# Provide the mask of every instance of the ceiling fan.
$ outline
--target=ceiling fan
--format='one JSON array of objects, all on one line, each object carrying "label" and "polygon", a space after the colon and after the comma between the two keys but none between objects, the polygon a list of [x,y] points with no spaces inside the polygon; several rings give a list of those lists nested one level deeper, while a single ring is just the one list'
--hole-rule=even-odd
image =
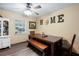
[{"label": "ceiling fan", "polygon": [[27,14],[31,15],[29,14],[33,13],[37,15],[39,15],[39,13],[33,10],[40,9],[41,7],[41,5],[32,6],[34,5],[31,3],[27,3],[25,4],[26,6],[24,13],[28,16]]}]

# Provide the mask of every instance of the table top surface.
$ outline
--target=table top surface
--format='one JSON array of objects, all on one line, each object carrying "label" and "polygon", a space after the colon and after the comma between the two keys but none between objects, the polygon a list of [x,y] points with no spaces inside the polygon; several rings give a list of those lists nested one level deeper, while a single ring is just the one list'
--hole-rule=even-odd
[{"label": "table top surface", "polygon": [[47,41],[52,43],[56,42],[61,39],[63,38],[61,37],[50,35],[48,35],[44,37],[40,34],[34,34],[36,35],[32,35],[32,37],[37,38],[41,40]]}]

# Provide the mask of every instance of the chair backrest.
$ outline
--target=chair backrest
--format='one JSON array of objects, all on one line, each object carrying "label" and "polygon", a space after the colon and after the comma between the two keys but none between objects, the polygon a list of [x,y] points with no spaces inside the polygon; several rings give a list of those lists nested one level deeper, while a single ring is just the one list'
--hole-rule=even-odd
[{"label": "chair backrest", "polygon": [[76,34],[74,34],[73,37],[70,48],[72,48],[76,37]]},{"label": "chair backrest", "polygon": [[76,36],[76,34],[74,34],[73,37],[70,48],[69,47],[70,53],[71,55],[72,51],[73,46]]}]

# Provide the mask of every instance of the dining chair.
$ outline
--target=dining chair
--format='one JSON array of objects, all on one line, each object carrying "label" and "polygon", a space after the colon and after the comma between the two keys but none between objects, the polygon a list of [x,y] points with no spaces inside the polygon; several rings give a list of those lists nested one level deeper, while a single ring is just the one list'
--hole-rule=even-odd
[{"label": "dining chair", "polygon": [[65,56],[71,56],[72,54],[72,50],[73,46],[76,36],[76,34],[74,34],[72,39],[70,47],[66,49],[66,47],[62,47],[62,55]]}]

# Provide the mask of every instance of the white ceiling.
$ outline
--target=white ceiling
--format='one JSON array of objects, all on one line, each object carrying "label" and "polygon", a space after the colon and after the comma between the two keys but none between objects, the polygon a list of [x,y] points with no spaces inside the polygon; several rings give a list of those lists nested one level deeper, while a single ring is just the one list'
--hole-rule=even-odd
[{"label": "white ceiling", "polygon": [[[56,11],[62,8],[68,7],[76,4],[72,3],[33,3],[34,6],[38,5],[42,5],[40,6],[43,8],[34,10],[39,13],[39,15],[33,14],[32,17],[36,17],[45,15],[52,12]],[[15,12],[19,13],[23,15],[24,15],[24,11],[26,7],[25,4],[26,3],[0,3],[0,9],[3,9]]]}]

